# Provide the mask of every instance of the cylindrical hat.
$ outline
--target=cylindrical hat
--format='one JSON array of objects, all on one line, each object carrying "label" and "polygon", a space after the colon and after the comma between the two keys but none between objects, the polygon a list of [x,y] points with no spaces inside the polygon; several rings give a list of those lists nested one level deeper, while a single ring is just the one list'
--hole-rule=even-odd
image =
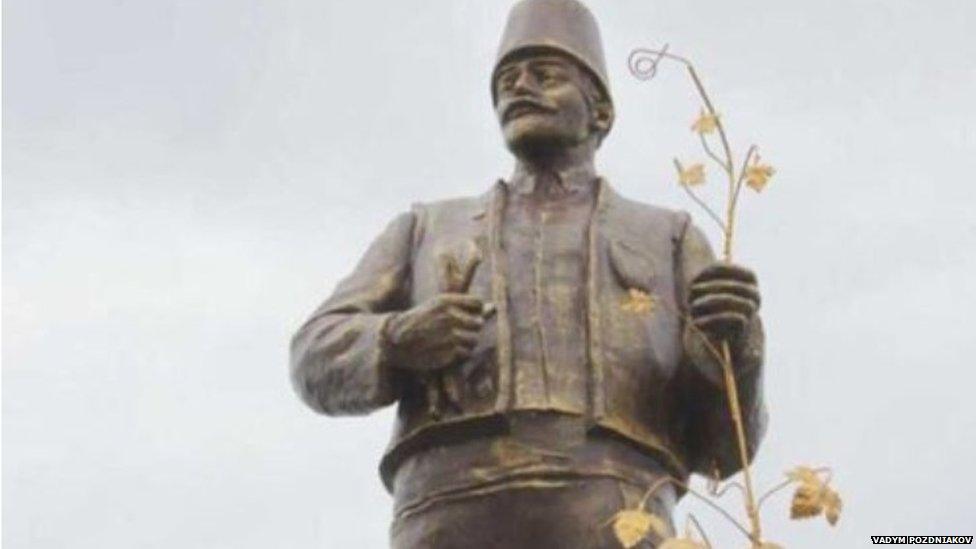
[{"label": "cylindrical hat", "polygon": [[596,20],[586,6],[576,0],[523,0],[512,7],[498,52],[491,80],[492,101],[496,103],[495,80],[499,66],[511,55],[521,50],[531,48],[548,48],[557,50],[571,57],[594,76],[609,101],[611,98],[601,37]]}]

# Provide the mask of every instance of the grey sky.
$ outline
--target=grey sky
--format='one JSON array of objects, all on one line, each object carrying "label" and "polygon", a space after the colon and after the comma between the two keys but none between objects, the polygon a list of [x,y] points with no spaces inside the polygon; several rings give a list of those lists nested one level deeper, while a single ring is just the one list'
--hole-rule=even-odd
[{"label": "grey sky", "polygon": [[[487,77],[509,2],[257,0],[4,0],[3,77],[3,542],[5,548],[257,548],[384,547],[390,508],[375,471],[392,424],[390,409],[366,418],[334,419],[315,416],[294,398],[286,377],[287,339],[390,218],[414,201],[478,193],[512,168],[490,110]],[[664,44],[696,61],[740,150],[754,140],[779,171],[767,192],[745,203],[737,257],[760,273],[770,340],[766,389],[773,420],[755,469],[760,484],[770,486],[795,463],[832,464],[847,507],[838,527],[787,521],[787,496],[771,503],[765,518],[770,537],[792,548],[867,546],[870,534],[973,534],[976,454],[972,321],[976,239],[976,106],[976,5],[967,0],[756,1],[596,0],[589,2],[603,28],[618,118],[599,160],[602,171],[625,196],[691,210],[704,227],[706,220],[674,185],[670,158],[700,156],[688,127],[699,107],[681,69],[672,66],[651,83],[636,82],[625,70],[630,48]],[[685,503],[709,524],[720,547],[744,546],[709,512]]]}]

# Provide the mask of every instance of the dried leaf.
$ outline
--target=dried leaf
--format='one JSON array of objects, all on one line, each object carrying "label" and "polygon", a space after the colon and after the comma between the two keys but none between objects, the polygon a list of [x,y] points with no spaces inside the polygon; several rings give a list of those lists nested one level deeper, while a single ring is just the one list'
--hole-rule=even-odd
[{"label": "dried leaf", "polygon": [[658,549],[706,549],[708,547],[694,540],[686,538],[671,538],[662,542],[658,547]]},{"label": "dried leaf", "polygon": [[755,161],[745,169],[745,182],[749,187],[758,193],[762,191],[767,185],[770,178],[775,174],[775,170],[772,166],[764,164],[760,164],[758,154]]},{"label": "dried leaf", "polygon": [[682,167],[679,168],[679,184],[687,186],[695,186],[703,184],[705,180],[704,164],[700,163],[695,163],[686,168]]},{"label": "dried leaf", "polygon": [[654,296],[646,292],[635,288],[631,288],[628,293],[627,297],[621,305],[621,309],[627,312],[631,312],[637,314],[648,314],[654,311],[656,304]]},{"label": "dried leaf", "polygon": [[825,517],[829,524],[832,526],[836,525],[841,511],[843,507],[843,503],[838,493],[829,487],[825,487],[825,493],[823,497],[823,502]]},{"label": "dried leaf", "polygon": [[668,528],[663,519],[639,509],[619,511],[613,518],[613,531],[616,538],[625,549],[633,548],[645,538],[652,531],[663,537],[668,534]]},{"label": "dried leaf", "polygon": [[829,524],[835,525],[839,518],[843,505],[840,495],[825,482],[820,477],[814,469],[802,465],[786,473],[789,479],[798,483],[791,505],[791,518],[798,519],[813,517],[823,513]]},{"label": "dried leaf", "polygon": [[801,519],[813,517],[818,515],[823,511],[823,507],[820,487],[814,484],[804,482],[799,485],[793,497],[790,512],[791,519]]},{"label": "dried leaf", "polygon": [[712,133],[716,131],[718,127],[719,114],[710,114],[705,109],[701,109],[699,116],[694,122],[691,127],[691,130],[701,135],[704,135]]}]

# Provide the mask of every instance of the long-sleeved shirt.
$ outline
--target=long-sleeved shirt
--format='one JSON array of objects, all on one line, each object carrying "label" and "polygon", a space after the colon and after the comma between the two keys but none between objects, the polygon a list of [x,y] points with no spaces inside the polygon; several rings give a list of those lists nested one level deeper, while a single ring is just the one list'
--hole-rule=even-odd
[{"label": "long-sleeved shirt", "polygon": [[508,298],[512,331],[516,408],[550,410],[583,415],[587,406],[586,260],[588,231],[595,200],[595,176],[590,170],[578,169],[570,172],[541,175],[518,173],[510,185],[503,218],[502,239],[508,266]]}]

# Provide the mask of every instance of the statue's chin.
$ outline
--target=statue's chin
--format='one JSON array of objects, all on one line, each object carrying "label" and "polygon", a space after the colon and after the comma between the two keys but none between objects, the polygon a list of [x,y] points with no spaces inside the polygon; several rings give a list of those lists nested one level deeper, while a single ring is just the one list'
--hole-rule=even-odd
[{"label": "statue's chin", "polygon": [[574,137],[547,127],[506,127],[504,134],[507,146],[516,155],[522,157],[530,157],[550,154],[573,146],[579,140]]}]

